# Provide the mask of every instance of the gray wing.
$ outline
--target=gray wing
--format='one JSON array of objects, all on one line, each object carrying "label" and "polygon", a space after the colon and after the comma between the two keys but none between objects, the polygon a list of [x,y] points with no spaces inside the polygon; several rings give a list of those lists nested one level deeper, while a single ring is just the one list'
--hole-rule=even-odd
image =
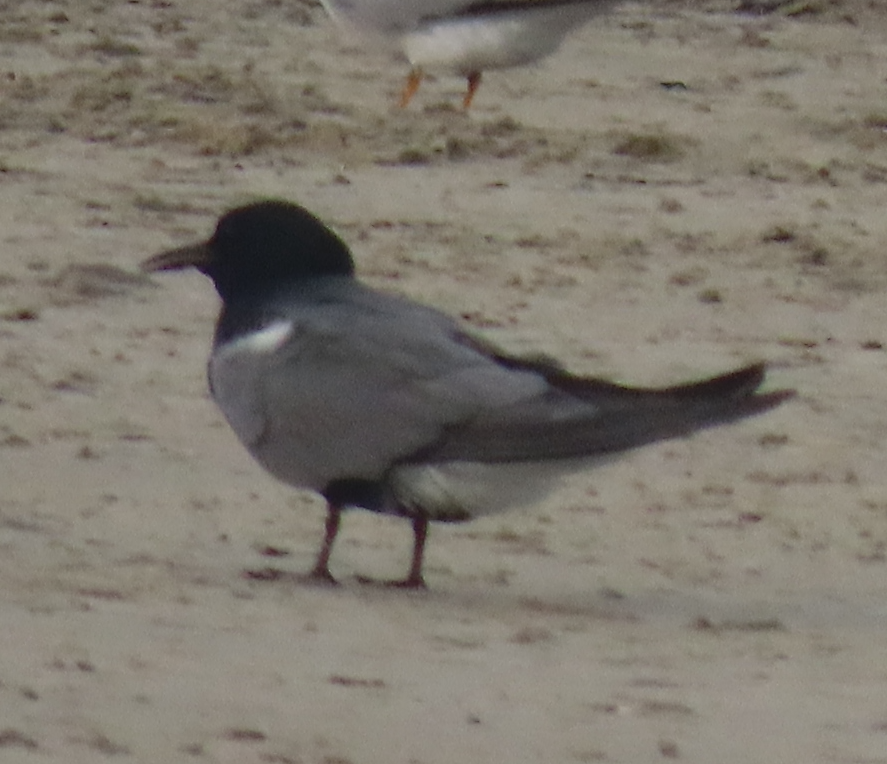
[{"label": "gray wing", "polygon": [[511,408],[544,395],[549,383],[536,371],[507,368],[464,340],[455,322],[435,311],[363,288],[353,282],[336,283],[293,305],[281,305],[279,318],[268,323],[264,331],[215,350],[209,367],[213,395],[241,440],[269,471],[291,484],[322,490],[329,481],[343,477],[377,479],[385,475],[392,465],[439,443],[448,432],[499,408]]},{"label": "gray wing", "polygon": [[386,33],[401,33],[416,28],[421,22],[448,17],[529,8],[537,9],[576,6],[587,8],[585,15],[589,16],[602,11],[615,4],[616,0],[320,0],[331,16],[342,19],[366,29]]},{"label": "gray wing", "polygon": [[791,393],[756,394],[764,376],[764,366],[756,365],[704,382],[655,390],[627,388],[599,380],[573,376],[547,360],[514,358],[467,336],[451,319],[431,309],[374,292],[350,281],[333,283],[291,306],[251,344],[214,353],[211,374],[214,395],[243,442],[268,470],[289,483],[321,491],[332,480],[345,477],[379,479],[395,464],[460,461],[501,462],[555,459],[619,451],[758,413],[778,404]]},{"label": "gray wing", "polygon": [[406,3],[402,0],[320,0],[331,16],[348,22],[362,29],[392,34],[404,32],[413,29],[424,19],[456,14],[472,4],[469,0],[410,0]]},{"label": "gray wing", "polygon": [[[575,376],[546,360],[525,360],[495,353],[494,358],[501,364],[514,370],[533,371],[545,379],[549,386],[546,393],[514,408],[508,407],[485,413],[468,422],[452,427],[439,443],[414,457],[417,461],[477,461],[489,463],[578,457],[622,451],[660,440],[687,435],[697,430],[726,423],[767,411],[795,394],[792,390],[758,393],[765,376],[764,364],[756,364],[700,382],[655,389],[626,387],[601,380]],[[586,405],[577,408],[577,401]]]}]

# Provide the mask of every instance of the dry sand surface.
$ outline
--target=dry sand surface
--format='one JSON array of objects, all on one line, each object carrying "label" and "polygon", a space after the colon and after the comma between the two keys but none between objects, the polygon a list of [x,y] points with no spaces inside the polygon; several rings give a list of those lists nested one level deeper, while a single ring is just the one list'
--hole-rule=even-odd
[{"label": "dry sand surface", "polygon": [[[452,764],[456,762],[887,762],[887,9],[881,1],[634,3],[574,34],[557,55],[529,68],[489,73],[469,114],[457,108],[465,83],[444,73],[428,80],[405,112],[393,107],[407,66],[340,33],[318,7],[295,0],[11,0],[0,4],[0,754],[1,762],[266,762],[276,764]],[[359,584],[356,575],[402,576],[411,538],[405,522],[358,513],[348,516],[332,564],[343,586],[326,590],[299,584],[321,541],[323,507],[317,499],[276,483],[248,458],[208,397],[203,371],[218,300],[200,274],[145,278],[135,265],[157,250],[209,235],[218,213],[266,195],[301,201],[349,241],[368,283],[442,307],[514,352],[546,351],[576,370],[635,383],[661,384],[716,373],[757,358],[772,363],[770,387],[797,387],[799,398],[756,420],[649,448],[573,479],[539,507],[431,531],[426,571],[430,592],[409,593]]]}]

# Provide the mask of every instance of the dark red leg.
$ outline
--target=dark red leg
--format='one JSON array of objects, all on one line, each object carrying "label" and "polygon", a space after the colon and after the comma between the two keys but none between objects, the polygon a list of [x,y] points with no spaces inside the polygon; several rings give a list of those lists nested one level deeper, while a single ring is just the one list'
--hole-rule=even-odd
[{"label": "dark red leg", "polygon": [[340,526],[341,508],[334,504],[328,503],[325,525],[325,534],[322,546],[313,569],[308,576],[309,580],[320,583],[337,584],[329,570],[329,561],[334,543]]},{"label": "dark red leg", "polygon": [[392,582],[392,586],[403,588],[420,589],[427,588],[422,573],[422,567],[425,543],[427,537],[428,521],[426,517],[419,516],[412,519],[414,538],[414,546],[411,567],[408,575],[404,580]]}]

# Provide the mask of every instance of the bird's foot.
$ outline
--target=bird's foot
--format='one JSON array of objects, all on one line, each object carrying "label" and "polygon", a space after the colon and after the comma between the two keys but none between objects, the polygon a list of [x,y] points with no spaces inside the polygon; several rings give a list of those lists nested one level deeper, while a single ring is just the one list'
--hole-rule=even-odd
[{"label": "bird's foot", "polygon": [[322,567],[314,569],[309,573],[302,576],[302,581],[307,584],[318,586],[338,586],[339,582],[333,577],[328,568]]},{"label": "bird's foot", "polygon": [[419,590],[425,590],[428,588],[422,576],[409,576],[405,579],[391,580],[382,580],[359,575],[355,579],[362,585],[380,586],[388,588]]},{"label": "bird's foot", "polygon": [[417,590],[426,590],[428,587],[423,578],[420,574],[419,576],[410,576],[404,579],[391,581],[386,582],[386,586],[394,588]]}]

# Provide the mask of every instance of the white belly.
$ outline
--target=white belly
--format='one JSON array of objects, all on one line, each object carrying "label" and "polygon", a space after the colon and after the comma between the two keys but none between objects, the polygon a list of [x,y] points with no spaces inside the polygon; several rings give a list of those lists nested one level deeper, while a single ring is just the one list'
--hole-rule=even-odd
[{"label": "white belly", "polygon": [[560,45],[567,32],[590,17],[607,9],[611,0],[589,1],[561,6],[550,6],[510,13],[498,13],[484,16],[482,23],[477,17],[465,16],[443,21],[435,20],[403,34],[402,45],[405,55],[415,67],[448,68],[465,75],[475,72],[526,64],[553,53]]},{"label": "white belly", "polygon": [[565,474],[593,466],[604,459],[584,459],[529,463],[489,464],[465,462],[456,462],[434,465],[399,467],[392,472],[389,482],[393,493],[408,515],[413,511],[426,515],[430,520],[447,521],[461,521],[537,503],[556,487]]}]

